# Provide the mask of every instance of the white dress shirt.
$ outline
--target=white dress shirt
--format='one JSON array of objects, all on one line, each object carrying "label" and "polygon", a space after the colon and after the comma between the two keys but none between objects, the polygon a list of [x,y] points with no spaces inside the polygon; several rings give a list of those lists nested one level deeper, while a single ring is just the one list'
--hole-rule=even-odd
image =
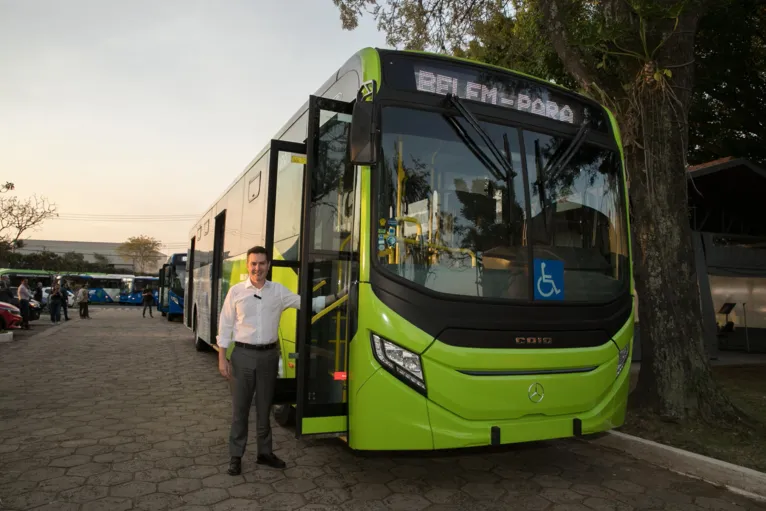
[{"label": "white dress shirt", "polygon": [[28,287],[23,284],[21,284],[18,288],[17,293],[19,301],[20,300],[27,300],[27,301],[31,300],[32,296],[32,295]]},{"label": "white dress shirt", "polygon": [[[233,342],[260,345],[267,345],[278,341],[278,330],[282,312],[289,308],[300,309],[301,297],[278,282],[266,281],[261,289],[256,288],[248,277],[246,281],[238,283],[231,287],[227,294],[221,310],[217,343],[220,348],[225,349]],[[312,299],[312,309],[317,312],[325,307],[326,300],[324,296],[319,296]],[[253,296],[257,294],[260,298]]]}]

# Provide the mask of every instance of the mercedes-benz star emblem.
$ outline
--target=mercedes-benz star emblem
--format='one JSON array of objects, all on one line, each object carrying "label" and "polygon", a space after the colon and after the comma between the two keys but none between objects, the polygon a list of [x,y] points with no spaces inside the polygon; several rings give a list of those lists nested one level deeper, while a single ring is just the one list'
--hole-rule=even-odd
[{"label": "mercedes-benz star emblem", "polygon": [[539,383],[533,383],[528,390],[528,396],[531,402],[536,403],[540,403],[543,399],[545,394],[544,387]]}]

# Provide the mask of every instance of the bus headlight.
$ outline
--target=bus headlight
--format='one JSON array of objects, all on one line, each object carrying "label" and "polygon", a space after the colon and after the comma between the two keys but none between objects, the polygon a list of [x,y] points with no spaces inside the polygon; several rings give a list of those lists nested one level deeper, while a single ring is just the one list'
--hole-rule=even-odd
[{"label": "bus headlight", "polygon": [[426,387],[423,374],[421,360],[419,355],[403,348],[375,334],[371,335],[373,352],[378,362],[392,374],[411,387],[422,394],[426,394]]},{"label": "bus headlight", "polygon": [[179,301],[178,300],[175,296],[171,296],[170,298],[172,302],[173,301],[176,305],[179,305]]},{"label": "bus headlight", "polygon": [[623,349],[619,350],[618,357],[618,364],[616,373],[616,377],[619,377],[627,362],[630,350],[630,343],[629,341]]}]

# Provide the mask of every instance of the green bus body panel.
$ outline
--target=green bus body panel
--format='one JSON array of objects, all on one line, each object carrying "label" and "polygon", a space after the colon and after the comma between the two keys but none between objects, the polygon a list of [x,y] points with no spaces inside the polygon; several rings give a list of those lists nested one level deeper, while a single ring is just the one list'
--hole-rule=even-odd
[{"label": "green bus body panel", "polygon": [[346,432],[348,428],[347,424],[348,420],[348,416],[341,416],[313,417],[304,417],[302,420],[302,434],[304,435],[328,433],[337,433]]},{"label": "green bus body panel", "polygon": [[[491,445],[490,429],[497,425],[501,430],[501,444],[569,437],[574,436],[573,419],[580,418],[584,432],[593,433],[617,427],[623,423],[629,383],[630,362],[616,377],[618,349],[632,341],[633,315],[611,342],[600,347],[565,350],[474,350],[451,347],[436,341],[394,313],[379,301],[368,284],[362,283],[359,290],[360,317],[358,330],[350,351],[349,394],[349,446],[362,450],[390,450],[436,449]],[[372,331],[422,355],[428,397],[421,395],[380,367],[373,355],[369,337]],[[461,374],[458,370],[564,369],[597,365],[593,371],[586,373],[524,376],[476,376]],[[545,398],[536,405],[528,399],[528,387],[537,381],[545,386]]]},{"label": "green bus body panel", "polygon": [[[371,242],[370,222],[371,206],[371,170],[369,166],[363,166],[361,169],[359,186],[361,187],[360,194],[361,199],[360,210],[360,253],[359,280],[364,283],[369,281],[371,258],[370,250]],[[381,87],[381,69],[379,52],[372,48],[365,48],[358,53],[362,63],[362,82],[373,80]]]},{"label": "green bus body panel", "polygon": [[500,443],[503,444],[573,437],[573,419],[577,418],[582,420],[582,434],[593,434],[623,425],[629,387],[629,372],[626,367],[601,403],[586,413],[548,417],[541,415],[506,421],[472,421],[461,418],[430,401],[427,406],[434,440],[434,448],[441,449],[490,445],[491,428],[496,425],[500,430]]},{"label": "green bus body panel", "polygon": [[[578,353],[578,355],[593,355],[592,365],[599,364],[597,368],[585,373],[547,374],[502,376],[470,375],[462,373],[456,368],[435,361],[431,352],[439,350],[445,344],[437,343],[423,358],[423,370],[428,390],[429,400],[463,418],[473,420],[510,420],[538,414],[557,416],[585,412],[593,408],[602,398],[604,393],[615,380],[618,351],[612,342],[589,353]],[[490,353],[478,356],[470,354],[470,350],[464,350],[463,358],[470,359],[474,365],[493,365],[497,359],[509,360],[509,367],[521,368],[514,353],[506,353],[502,356],[499,350],[493,350],[495,357]],[[569,365],[567,355],[560,353],[539,353],[535,366],[547,361],[550,367],[558,368]],[[545,393],[541,403],[533,403],[528,397],[528,389],[537,383],[543,384]],[[606,355],[613,354],[610,360]]]},{"label": "green bus body panel", "polygon": [[627,238],[627,246],[629,259],[631,280],[630,281],[630,292],[635,297],[635,285],[633,275],[633,258],[630,213],[629,196],[629,192],[627,180],[627,168],[619,125],[611,110],[604,106],[611,124],[612,130],[619,149],[623,172],[622,181],[624,191],[625,203]]},{"label": "green bus body panel", "polygon": [[349,433],[348,440],[350,448],[361,450],[432,450],[434,445],[428,410],[428,402],[426,398],[405,385],[383,369],[376,369],[349,401]]}]

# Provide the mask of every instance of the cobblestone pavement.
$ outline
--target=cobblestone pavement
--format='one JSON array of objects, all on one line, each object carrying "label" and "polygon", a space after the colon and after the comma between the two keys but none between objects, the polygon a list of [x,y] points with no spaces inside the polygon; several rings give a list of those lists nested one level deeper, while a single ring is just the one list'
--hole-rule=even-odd
[{"label": "cobblestone pavement", "polygon": [[134,311],[101,309],[88,321],[74,320],[22,341],[0,346],[0,509],[116,510],[207,509],[218,511],[245,509],[367,510],[376,509],[468,509],[600,510],[642,508],[687,510],[708,509],[758,509],[755,504],[739,496],[575,440],[526,445],[496,450],[423,454],[355,454],[338,440],[296,440],[291,430],[275,430],[276,452],[289,463],[286,471],[255,467],[251,450],[243,461],[243,474],[234,478],[225,474],[228,458],[226,441],[230,416],[228,384],[217,374],[215,354],[195,352],[188,332],[180,323],[169,323],[157,313],[154,319],[143,319],[138,308]]}]

